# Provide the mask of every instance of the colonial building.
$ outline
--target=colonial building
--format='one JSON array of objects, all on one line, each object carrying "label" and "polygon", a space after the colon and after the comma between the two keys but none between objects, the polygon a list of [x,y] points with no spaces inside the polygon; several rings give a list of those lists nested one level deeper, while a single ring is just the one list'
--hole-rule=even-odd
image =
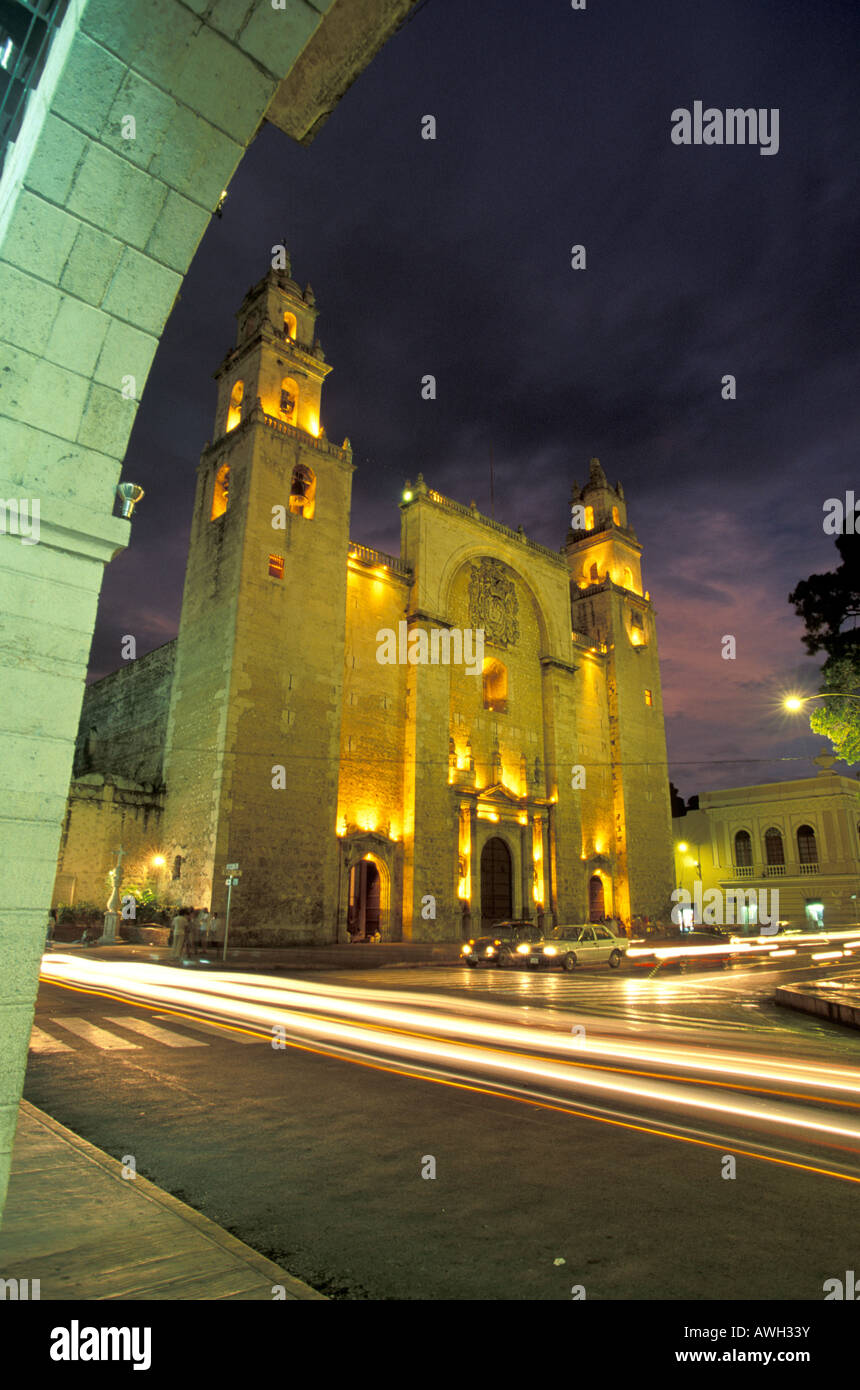
[{"label": "colonial building", "polygon": [[765,916],[770,916],[770,895],[778,892],[778,920],[807,930],[852,925],[858,921],[858,895],[860,891],[860,782],[829,771],[834,759],[826,755],[816,761],[823,765],[817,776],[701,793],[698,808],[674,820],[677,885],[692,896],[697,878],[702,882],[701,892],[744,890],[747,901],[742,919],[751,930],[756,926],[759,902],[765,905]]},{"label": "colonial building", "polygon": [[[566,541],[558,553],[430,488],[420,476],[402,492],[400,555],[388,556],[349,540],[353,461],[350,443],[330,443],[321,425],[321,390],[329,369],[315,334],[317,309],[311,288],[299,289],[287,264],[252,287],[239,309],[237,343],[220,366],[213,441],[201,456],[179,634],[175,642],[89,688],[81,723],[77,774],[132,777],[149,788],[147,841],[123,784],[125,850],[164,862],[150,877],[163,897],[224,911],[226,864],[239,863],[242,877],[232,896],[232,923],[269,940],[329,941],[380,933],[392,939],[444,940],[516,914],[549,923],[668,912],[673,870],[669,792],[654,611],[642,584],[639,543],[629,525],[622,486],[611,487],[597,459],[583,488],[574,484]],[[67,857],[62,866],[66,886],[75,869]],[[110,869],[114,845],[98,850]],[[81,842],[67,826],[66,847]]]}]

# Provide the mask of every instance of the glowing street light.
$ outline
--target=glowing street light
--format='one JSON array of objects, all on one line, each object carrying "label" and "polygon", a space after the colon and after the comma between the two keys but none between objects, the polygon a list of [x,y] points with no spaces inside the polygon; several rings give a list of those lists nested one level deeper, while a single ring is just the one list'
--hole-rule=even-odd
[{"label": "glowing street light", "polygon": [[860,700],[860,696],[850,694],[843,692],[824,692],[803,697],[794,695],[788,696],[783,700],[783,705],[786,710],[792,712],[800,711],[806,703],[812,700],[819,699],[844,698],[856,700]]}]

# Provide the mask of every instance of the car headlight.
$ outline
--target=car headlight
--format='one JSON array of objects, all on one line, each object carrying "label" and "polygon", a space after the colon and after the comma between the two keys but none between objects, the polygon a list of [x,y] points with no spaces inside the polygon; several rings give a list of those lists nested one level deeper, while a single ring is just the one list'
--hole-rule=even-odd
[{"label": "car headlight", "polygon": [[466,955],[471,954],[472,949],[470,945],[466,944],[461,948],[461,954]]},{"label": "car headlight", "polygon": [[548,946],[543,948],[543,954],[549,956],[555,956],[557,953],[557,949],[553,946]]},{"label": "car headlight", "polygon": [[495,948],[489,945],[485,950],[485,954],[488,956],[492,956],[495,952]]},{"label": "car headlight", "polygon": [[518,954],[525,955],[529,954],[531,948],[529,944],[525,943],[518,945],[516,949]]}]

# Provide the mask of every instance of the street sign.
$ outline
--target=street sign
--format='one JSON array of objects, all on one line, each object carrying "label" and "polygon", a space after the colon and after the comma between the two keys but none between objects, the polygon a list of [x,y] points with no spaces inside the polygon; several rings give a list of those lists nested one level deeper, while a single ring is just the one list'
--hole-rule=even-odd
[{"label": "street sign", "polygon": [[239,870],[239,865],[237,861],[237,863],[226,864],[226,872],[229,873]]}]

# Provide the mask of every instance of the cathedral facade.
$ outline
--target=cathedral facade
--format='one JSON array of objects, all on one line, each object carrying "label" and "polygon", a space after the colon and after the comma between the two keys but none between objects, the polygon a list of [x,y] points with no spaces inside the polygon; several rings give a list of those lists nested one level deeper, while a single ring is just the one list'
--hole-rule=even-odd
[{"label": "cathedral facade", "polygon": [[[666,912],[673,883],[672,830],[655,621],[621,484],[611,488],[597,459],[584,486],[574,485],[565,543],[558,553],[434,490],[419,476],[402,491],[400,556],[389,556],[350,540],[352,451],[328,441],[320,424],[321,390],[329,368],[315,337],[315,296],[292,281],[289,263],[252,287],[238,311],[237,343],[219,368],[214,436],[200,460],[179,634],[175,642],[87,689],[60,871],[68,885],[85,844],[83,813],[111,783],[111,805],[131,808],[111,825],[99,852],[111,868],[111,836],[121,835],[136,877],[158,882],[161,898],[225,912],[227,864],[240,865],[231,905],[231,931],[273,941],[326,942],[351,939],[440,940],[469,935],[506,917],[527,917],[543,925]],[[145,819],[132,791],[150,790]]]}]

